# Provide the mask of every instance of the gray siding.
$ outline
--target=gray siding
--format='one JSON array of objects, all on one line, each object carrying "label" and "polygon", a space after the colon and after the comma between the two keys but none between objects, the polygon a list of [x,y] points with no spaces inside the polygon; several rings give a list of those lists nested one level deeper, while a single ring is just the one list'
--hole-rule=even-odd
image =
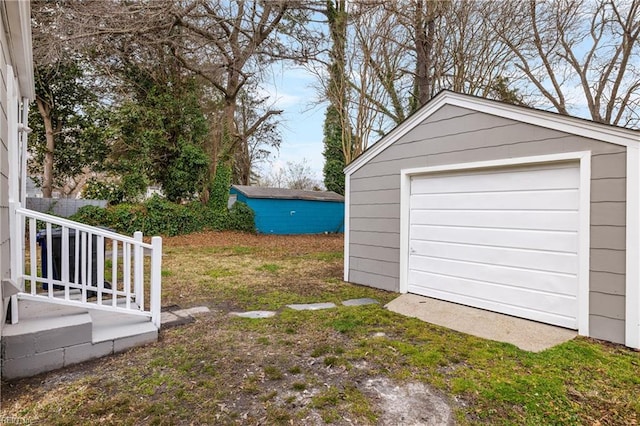
[{"label": "gray siding", "polygon": [[590,334],[594,337],[624,343],[624,303],[626,187],[626,151],[624,147],[581,137],[457,107],[446,105],[352,174],[350,184],[350,219],[349,277],[352,282],[394,291],[399,291],[399,253],[400,169],[411,168],[588,150],[592,151],[591,203]]}]

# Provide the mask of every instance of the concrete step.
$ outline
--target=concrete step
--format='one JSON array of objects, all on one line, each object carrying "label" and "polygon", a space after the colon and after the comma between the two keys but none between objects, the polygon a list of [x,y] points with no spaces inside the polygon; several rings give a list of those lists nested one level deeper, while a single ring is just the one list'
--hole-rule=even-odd
[{"label": "concrete step", "polygon": [[132,347],[143,345],[157,341],[158,334],[158,330],[148,317],[109,312],[105,311],[91,310],[89,313],[92,319],[92,343],[96,345],[106,342],[113,342],[113,352],[115,353],[123,351]]},{"label": "concrete step", "polygon": [[77,308],[32,301],[21,300],[18,305],[20,321],[18,324],[4,324],[2,332],[2,372],[3,378],[25,377],[60,368],[65,365],[65,349],[92,343],[92,318],[86,310]]},{"label": "concrete step", "polygon": [[[71,307],[40,301],[19,300],[19,324],[5,324],[2,331],[2,378],[7,379],[26,377],[93,359],[124,351],[130,348],[156,342],[159,330],[151,323],[150,318],[143,316]],[[119,300],[118,305],[124,305],[124,300]]]},{"label": "concrete step", "polygon": [[15,358],[48,351],[61,347],[86,343],[92,341],[92,319],[87,310],[78,308],[25,300],[18,303],[20,323],[16,324],[5,324],[2,333],[2,354],[10,358]]}]

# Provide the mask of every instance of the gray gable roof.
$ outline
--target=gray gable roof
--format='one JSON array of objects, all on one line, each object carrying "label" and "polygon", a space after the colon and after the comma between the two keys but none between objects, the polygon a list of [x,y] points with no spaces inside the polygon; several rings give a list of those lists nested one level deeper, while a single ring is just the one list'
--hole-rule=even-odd
[{"label": "gray gable roof", "polygon": [[458,106],[467,109],[518,121],[550,129],[619,145],[637,148],[640,141],[640,131],[601,123],[597,123],[587,119],[561,115],[555,112],[545,111],[465,94],[444,90],[439,93],[392,130],[368,148],[348,165],[343,169],[346,175],[352,174],[406,134],[443,106],[448,105]]},{"label": "gray gable roof", "polygon": [[255,186],[235,185],[231,187],[249,198],[284,199],[313,200],[319,201],[344,202],[344,197],[332,191],[312,191],[289,189],[259,187]]}]

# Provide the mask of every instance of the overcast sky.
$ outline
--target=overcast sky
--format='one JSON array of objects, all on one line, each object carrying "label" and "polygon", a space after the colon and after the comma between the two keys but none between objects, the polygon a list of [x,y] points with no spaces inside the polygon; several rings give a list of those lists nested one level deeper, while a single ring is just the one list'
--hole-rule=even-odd
[{"label": "overcast sky", "polygon": [[277,108],[284,110],[281,119],[282,144],[279,151],[274,153],[268,163],[263,164],[260,168],[264,174],[268,174],[270,169],[284,167],[287,162],[299,163],[306,159],[314,174],[314,178],[322,182],[322,170],[324,162],[323,152],[323,125],[326,103],[318,104],[317,90],[313,86],[316,78],[304,68],[288,67],[275,69],[272,76],[263,87]]}]

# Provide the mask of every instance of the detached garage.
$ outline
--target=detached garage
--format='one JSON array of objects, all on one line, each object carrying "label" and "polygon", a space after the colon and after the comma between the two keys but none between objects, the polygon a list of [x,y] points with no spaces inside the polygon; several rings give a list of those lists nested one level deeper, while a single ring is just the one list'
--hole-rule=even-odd
[{"label": "detached garage", "polygon": [[347,189],[345,204],[345,280],[393,291],[408,292],[578,330],[580,334],[640,348],[640,132],[444,91],[345,168]]}]

